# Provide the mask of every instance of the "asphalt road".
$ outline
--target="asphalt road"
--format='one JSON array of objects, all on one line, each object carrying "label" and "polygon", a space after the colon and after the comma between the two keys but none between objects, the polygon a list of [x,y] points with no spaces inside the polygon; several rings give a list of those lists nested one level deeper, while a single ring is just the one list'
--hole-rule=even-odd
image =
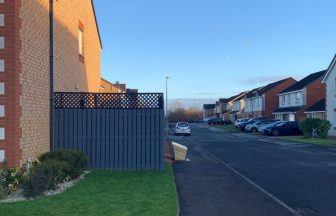
[{"label": "asphalt road", "polygon": [[214,130],[198,126],[192,126],[192,137],[171,137],[174,141],[187,146],[189,150],[188,157],[191,161],[185,162],[177,162],[173,165],[182,216],[192,215],[217,216],[278,216],[291,215],[314,216],[336,216],[336,149],[303,144],[296,144],[249,136]]}]

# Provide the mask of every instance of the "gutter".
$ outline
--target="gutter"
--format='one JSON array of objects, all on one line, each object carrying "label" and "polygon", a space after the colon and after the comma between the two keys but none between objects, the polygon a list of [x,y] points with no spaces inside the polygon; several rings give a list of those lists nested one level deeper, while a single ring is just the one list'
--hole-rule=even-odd
[{"label": "gutter", "polygon": [[50,0],[49,3],[49,46],[50,44],[49,50],[50,54],[49,59],[49,63],[50,69],[49,67],[50,77],[50,150],[54,149],[53,148],[53,139],[54,133],[53,129],[54,117],[54,0]]}]

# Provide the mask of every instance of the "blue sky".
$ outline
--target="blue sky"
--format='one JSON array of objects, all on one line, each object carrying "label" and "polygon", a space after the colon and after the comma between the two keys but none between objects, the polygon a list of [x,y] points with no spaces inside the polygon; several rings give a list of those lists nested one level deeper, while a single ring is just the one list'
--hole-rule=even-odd
[{"label": "blue sky", "polygon": [[110,0],[94,0],[103,44],[102,61],[102,75],[110,81],[117,81],[126,82],[129,88],[137,88],[142,92],[163,92],[165,88],[165,75],[170,75],[169,88],[169,98],[212,98],[227,97],[239,92],[251,89],[285,77],[301,78],[311,73],[327,68],[333,56],[336,52],[336,25],[335,16],[336,0],[284,0],[278,1],[252,0]]}]

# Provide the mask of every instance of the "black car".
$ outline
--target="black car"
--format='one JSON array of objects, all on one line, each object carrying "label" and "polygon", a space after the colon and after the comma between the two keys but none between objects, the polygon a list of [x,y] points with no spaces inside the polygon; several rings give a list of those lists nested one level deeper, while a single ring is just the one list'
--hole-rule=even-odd
[{"label": "black car", "polygon": [[223,120],[218,118],[213,118],[215,119],[209,119],[207,122],[208,125],[222,125],[223,124]]},{"label": "black car", "polygon": [[253,118],[245,122],[238,124],[237,126],[241,131],[245,131],[245,127],[250,124],[252,124],[258,121],[266,120],[268,118],[264,117],[256,117],[258,118]]},{"label": "black car", "polygon": [[291,122],[287,121],[289,122],[283,122],[277,125],[268,127],[264,129],[264,134],[269,135],[277,136],[284,135],[301,135],[302,133],[298,122]]}]

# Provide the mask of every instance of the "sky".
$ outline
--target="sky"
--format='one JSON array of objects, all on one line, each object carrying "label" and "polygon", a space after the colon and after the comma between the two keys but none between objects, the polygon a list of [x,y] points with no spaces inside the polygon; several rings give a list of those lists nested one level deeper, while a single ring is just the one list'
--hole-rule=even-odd
[{"label": "sky", "polygon": [[255,88],[283,78],[290,77],[300,79],[307,75],[327,68],[336,52],[336,26],[335,15],[336,1],[332,0],[272,0],[122,0],[94,0],[100,32],[103,44],[102,59],[102,76],[111,81],[125,82],[129,88],[137,88],[141,92],[165,92],[165,76],[169,75],[168,90],[169,99],[185,98],[194,99],[210,98],[217,99],[231,96],[237,93]]}]

